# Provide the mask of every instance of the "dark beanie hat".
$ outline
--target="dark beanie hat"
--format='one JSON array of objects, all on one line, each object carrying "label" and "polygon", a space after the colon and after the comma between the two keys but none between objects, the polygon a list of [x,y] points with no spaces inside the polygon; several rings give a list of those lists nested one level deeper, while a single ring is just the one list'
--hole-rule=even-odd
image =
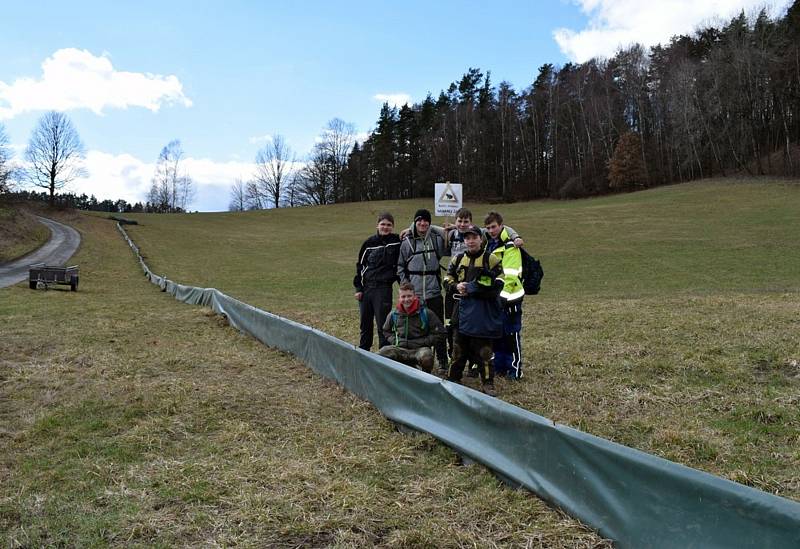
[{"label": "dark beanie hat", "polygon": [[461,231],[462,235],[471,234],[469,233],[474,234],[478,236],[478,237],[482,237],[483,233],[481,229],[477,226],[473,224],[470,224],[467,228]]},{"label": "dark beanie hat", "polygon": [[414,220],[415,222],[419,220],[424,220],[430,223],[432,220],[431,213],[426,209],[420,209],[415,213]]}]

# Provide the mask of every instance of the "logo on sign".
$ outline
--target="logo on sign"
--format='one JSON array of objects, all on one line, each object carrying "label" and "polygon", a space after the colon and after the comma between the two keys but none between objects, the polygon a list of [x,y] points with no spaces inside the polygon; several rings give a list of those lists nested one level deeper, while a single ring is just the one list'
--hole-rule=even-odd
[{"label": "logo on sign", "polygon": [[462,206],[462,184],[447,182],[445,183],[435,183],[435,215],[440,216],[453,216]]}]

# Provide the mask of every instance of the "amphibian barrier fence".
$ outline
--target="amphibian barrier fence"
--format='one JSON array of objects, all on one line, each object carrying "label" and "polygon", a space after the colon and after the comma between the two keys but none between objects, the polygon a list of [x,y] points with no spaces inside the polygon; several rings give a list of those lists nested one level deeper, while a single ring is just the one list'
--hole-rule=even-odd
[{"label": "amphibian barrier fence", "polygon": [[148,279],[181,302],[206,306],[226,316],[231,325],[270,346],[293,354],[318,373],[333,380],[360,397],[371,402],[386,418],[419,431],[428,433],[457,451],[489,468],[508,481],[524,487],[614,540],[619,547],[733,548],[738,547],[779,548],[800,547],[800,504],[578,431],[502,401],[370,353],[317,330],[250,306],[213,288],[200,288],[179,284],[152,272],[120,224],[118,228],[135,253]]}]

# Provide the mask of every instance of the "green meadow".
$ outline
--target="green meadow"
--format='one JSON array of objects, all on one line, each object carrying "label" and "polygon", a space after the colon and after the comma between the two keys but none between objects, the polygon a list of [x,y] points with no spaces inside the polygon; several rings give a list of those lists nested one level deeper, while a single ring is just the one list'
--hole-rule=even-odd
[{"label": "green meadow", "polygon": [[[480,466],[462,466],[455,454],[427,436],[402,436],[370,406],[316,375],[288,355],[264,347],[228,326],[207,310],[178,303],[147,282],[112,222],[96,215],[63,214],[85,238],[75,260],[81,267],[81,291],[30,291],[25,284],[0,291],[0,540],[7,546],[94,545],[465,546],[599,547],[609,543],[526,492],[507,489]],[[498,208],[546,269],[541,295],[526,298],[524,320],[525,378],[517,383],[498,380],[498,397],[564,424],[791,499],[800,500],[800,188],[796,181],[714,180],[581,201],[549,201],[497,205],[469,204],[478,219],[490,208]],[[130,216],[141,224],[126,228],[153,271],[181,283],[216,288],[253,305],[318,328],[355,344],[358,338],[358,315],[352,287],[356,254],[382,209],[393,211],[399,229],[430,199],[237,213]]]},{"label": "green meadow", "polygon": [[[800,299],[800,185],[795,181],[751,180],[716,180],[657,188],[649,191],[578,201],[549,201],[495,206],[522,236],[529,250],[542,260],[546,272],[541,295],[526,299],[523,341],[527,362],[524,382],[500,386],[500,397],[554,420],[698,468],[790,497],[800,498],[800,414],[798,404],[800,381]],[[323,208],[181,216],[145,216],[129,231],[154,271],[187,284],[217,288],[246,302],[321,329],[352,343],[358,340],[356,305],[352,295],[355,256],[362,240],[374,230],[376,213],[386,209],[394,213],[398,228],[408,225],[416,208],[431,207],[428,200],[335,205]],[[468,204],[479,220],[494,205]]]}]

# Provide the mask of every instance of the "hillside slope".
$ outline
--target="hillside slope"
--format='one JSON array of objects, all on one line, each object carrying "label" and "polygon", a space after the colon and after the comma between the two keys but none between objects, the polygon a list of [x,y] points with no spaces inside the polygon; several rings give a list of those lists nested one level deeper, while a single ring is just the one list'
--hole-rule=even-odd
[{"label": "hillside slope", "polygon": [[[507,221],[525,237],[529,249],[542,260],[546,272],[541,296],[526,299],[523,335],[527,375],[521,383],[499,383],[500,397],[562,423],[689,465],[800,500],[800,455],[796,443],[800,434],[800,378],[797,312],[800,308],[800,215],[800,185],[795,181],[719,180],[664,187],[641,192],[580,201],[520,203],[500,207]],[[357,311],[351,288],[356,253],[363,239],[373,231],[377,212],[389,208],[402,227],[418,207],[430,207],[427,201],[347,204],[326,207],[232,214],[140,215],[130,233],[155,271],[182,283],[216,287],[251,304],[314,326],[354,344],[358,337]],[[482,216],[488,205],[471,205]]]},{"label": "hillside slope", "polygon": [[315,374],[292,357],[258,344],[204,310],[179,303],[149,283],[112,222],[99,216],[63,213],[56,218],[79,229],[84,240],[74,259],[81,267],[80,291],[31,290],[23,283],[0,291],[0,547],[154,546],[339,547],[490,547],[494,545],[597,548],[609,546],[596,534],[526,492],[506,488],[483,467],[462,467],[454,454],[428,437],[402,435],[369,405]]},{"label": "hillside slope", "polygon": [[39,247],[48,240],[50,233],[48,229],[36,220],[29,211],[18,206],[0,202],[0,263],[7,262],[23,256]]}]

